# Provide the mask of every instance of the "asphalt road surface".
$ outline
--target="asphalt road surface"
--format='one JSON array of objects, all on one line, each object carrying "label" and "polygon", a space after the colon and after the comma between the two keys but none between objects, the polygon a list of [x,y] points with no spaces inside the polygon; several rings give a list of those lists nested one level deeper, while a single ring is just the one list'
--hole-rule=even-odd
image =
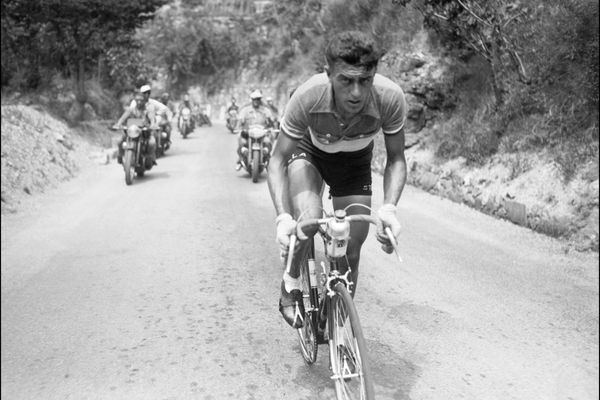
[{"label": "asphalt road surface", "polygon": [[[332,399],[335,395],[329,376],[326,345],[321,347],[317,364],[307,367],[300,356],[296,335],[281,319],[276,309],[282,272],[274,239],[274,215],[264,174],[255,185],[245,173],[234,170],[236,140],[222,125],[198,128],[187,140],[176,136],[171,150],[147,176],[126,187],[122,168],[114,162],[84,171],[80,176],[30,201],[23,212],[2,217],[1,398],[8,400],[31,399]],[[598,254],[565,253],[558,242],[407,186],[400,203],[402,264],[380,250],[372,235],[363,248],[361,276],[356,302],[365,331],[378,399],[444,400],[461,399],[486,400],[598,400]],[[374,206],[381,204],[382,179],[374,177]]]}]

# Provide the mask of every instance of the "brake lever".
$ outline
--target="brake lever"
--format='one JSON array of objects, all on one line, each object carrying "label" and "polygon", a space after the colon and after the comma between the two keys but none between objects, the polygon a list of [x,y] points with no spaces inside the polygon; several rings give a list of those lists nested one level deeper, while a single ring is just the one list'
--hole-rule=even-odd
[{"label": "brake lever", "polygon": [[399,261],[399,262],[403,262],[403,261],[400,255],[397,242],[390,228],[389,227],[385,227],[385,232],[387,235],[389,240]]}]

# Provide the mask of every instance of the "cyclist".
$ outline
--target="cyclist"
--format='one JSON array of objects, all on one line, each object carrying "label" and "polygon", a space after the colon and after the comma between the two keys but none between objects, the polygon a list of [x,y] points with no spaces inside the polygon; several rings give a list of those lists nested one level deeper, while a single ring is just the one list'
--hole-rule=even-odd
[{"label": "cyclist", "polygon": [[[404,154],[404,125],[407,113],[407,106],[402,89],[390,80],[376,73],[378,61],[383,54],[374,40],[362,32],[350,31],[338,34],[329,42],[326,51],[326,72],[312,76],[295,91],[286,107],[281,123],[282,132],[275,146],[268,168],[268,184],[276,212],[277,239],[283,260],[287,255],[290,235],[295,231],[296,219],[302,214],[303,218],[322,218],[322,190],[325,182],[329,187],[334,209],[341,209],[353,203],[371,206],[371,164],[374,136],[383,131],[387,158],[383,181],[384,205],[376,212],[383,226],[390,227],[395,237],[399,236],[400,225],[396,216],[396,206],[406,182],[406,162]],[[282,280],[279,309],[286,322],[296,329],[302,325],[302,319],[297,317],[304,314],[298,263],[294,262],[289,273],[285,272]],[[369,224],[361,222],[352,224],[346,259],[352,271],[350,276],[355,294],[361,246],[368,235]],[[391,253],[393,249],[383,230],[378,230],[377,237],[386,252]],[[349,215],[369,212],[363,207],[353,206],[346,211]],[[307,241],[298,243],[295,254],[300,256],[307,248]]]}]

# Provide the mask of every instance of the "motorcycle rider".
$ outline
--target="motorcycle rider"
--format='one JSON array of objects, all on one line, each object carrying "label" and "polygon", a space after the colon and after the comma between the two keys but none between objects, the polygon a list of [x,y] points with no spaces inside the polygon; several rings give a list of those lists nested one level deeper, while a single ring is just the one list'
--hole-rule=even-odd
[{"label": "motorcycle rider", "polygon": [[[242,108],[238,117],[237,126],[234,133],[239,133],[237,154],[238,152],[238,160],[236,164],[236,170],[242,169],[242,160],[248,152],[248,127],[253,124],[258,124],[262,125],[266,128],[272,128],[274,124],[274,118],[269,108],[262,103],[262,92],[258,89],[250,93],[251,104],[247,105]],[[262,141],[270,154],[272,146],[270,135],[266,135]]]},{"label": "motorcycle rider", "polygon": [[148,106],[154,109],[155,115],[159,115],[161,119],[159,126],[160,130],[155,132],[160,135],[160,131],[164,131],[167,135],[167,148],[169,148],[171,143],[171,122],[173,117],[173,113],[167,105],[150,97],[151,93],[151,85],[144,85],[140,87],[140,91],[144,96],[147,102]]},{"label": "motorcycle rider", "polygon": [[266,104],[269,108],[274,116],[277,118],[279,115],[279,111],[278,109],[273,102],[273,98],[271,97],[267,97],[266,100]]},{"label": "motorcycle rider", "polygon": [[231,104],[227,109],[226,125],[229,127],[231,123],[231,112],[234,111],[237,113],[239,110],[239,108],[237,104],[236,105],[236,100],[233,96],[231,99]]},{"label": "motorcycle rider", "polygon": [[272,138],[273,142],[277,138],[277,134],[279,130],[279,111],[278,109],[273,102],[273,98],[271,97],[267,97],[266,100],[266,104],[267,106],[271,111],[274,117],[274,128],[276,129],[273,133]]},{"label": "motorcycle rider", "polygon": [[[157,128],[156,123],[155,112],[156,112],[154,107],[149,107],[146,96],[140,91],[135,93],[135,97],[114,126],[113,129],[121,129],[123,125],[128,118],[138,118],[143,119],[145,124],[150,127],[151,130]],[[153,134],[148,137],[148,142],[146,159],[152,163],[152,165],[157,165],[156,160],[156,141]],[[124,152],[123,144],[127,141],[127,133],[124,131],[118,146],[118,155],[117,160],[119,164],[122,164]]]},{"label": "motorcycle rider", "polygon": [[179,106],[178,111],[179,118],[181,118],[181,113],[184,108],[188,108],[190,111],[190,120],[191,128],[193,131],[195,127],[193,115],[192,110],[193,112],[193,105],[190,99],[189,94],[185,93],[183,97],[183,100]]},{"label": "motorcycle rider", "polygon": [[160,98],[160,102],[166,106],[168,107],[172,114],[173,115],[175,115],[175,109],[173,103],[170,99],[170,96],[168,92],[164,92],[161,96]]}]

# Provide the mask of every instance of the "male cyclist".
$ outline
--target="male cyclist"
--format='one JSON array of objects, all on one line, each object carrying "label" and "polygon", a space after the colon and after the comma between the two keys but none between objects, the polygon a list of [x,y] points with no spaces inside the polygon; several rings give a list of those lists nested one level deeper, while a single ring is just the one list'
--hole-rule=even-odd
[{"label": "male cyclist", "polygon": [[[327,45],[325,73],[315,75],[295,90],[287,105],[281,123],[282,133],[277,141],[268,168],[268,181],[270,192],[276,211],[277,238],[283,259],[289,250],[289,237],[295,230],[297,218],[302,214],[302,219],[322,217],[322,189],[325,183],[329,186],[334,209],[342,209],[353,203],[371,206],[371,164],[374,136],[383,131],[387,158],[383,181],[384,203],[377,213],[382,225],[391,229],[395,238],[399,235],[400,225],[396,216],[396,206],[406,182],[406,162],[404,154],[404,137],[403,126],[408,112],[403,90],[390,80],[376,73],[378,61],[383,54],[374,40],[362,32],[351,31],[337,34]],[[296,329],[303,324],[298,316],[304,314],[298,263],[294,262],[289,273],[285,272],[282,281],[279,308],[286,322]],[[346,258],[352,271],[349,277],[356,287],[361,246],[368,235],[369,223],[361,222],[352,224]],[[386,253],[392,251],[391,244],[382,230],[378,230],[377,237]],[[353,206],[346,211],[349,215],[369,212],[363,207]],[[301,254],[308,248],[307,241],[298,243],[295,254]],[[293,257],[297,261],[302,257]]]}]

